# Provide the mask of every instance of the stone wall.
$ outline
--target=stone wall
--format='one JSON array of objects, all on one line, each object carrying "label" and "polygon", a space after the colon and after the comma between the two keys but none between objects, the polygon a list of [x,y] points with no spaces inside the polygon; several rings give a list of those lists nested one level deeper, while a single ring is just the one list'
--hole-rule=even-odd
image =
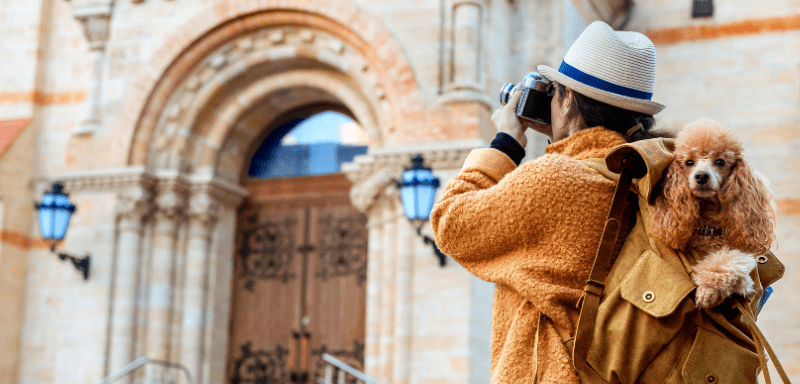
[{"label": "stone wall", "polygon": [[[568,46],[587,22],[567,0],[510,1],[492,0],[137,0],[119,0],[106,10],[109,1],[64,0],[10,1],[0,1],[0,123],[14,119],[33,119],[0,154],[2,238],[0,242],[0,372],[0,383],[92,383],[147,347],[140,337],[135,347],[121,349],[116,341],[143,320],[124,315],[134,307],[136,280],[118,271],[136,266],[136,228],[120,224],[119,198],[127,191],[118,187],[76,187],[74,198],[79,208],[63,248],[71,253],[93,255],[92,277],[85,283],[71,265],[60,262],[36,239],[37,223],[31,204],[54,177],[97,179],[97,172],[127,174],[131,169],[154,178],[180,161],[156,161],[150,146],[166,135],[142,135],[144,122],[169,117],[173,91],[193,75],[215,77],[213,52],[248,28],[247,14],[278,9],[308,16],[301,28],[325,32],[302,48],[316,60],[342,65],[347,76],[318,76],[337,101],[361,99],[348,105],[354,112],[375,115],[369,156],[352,171],[355,182],[396,176],[413,151],[427,151],[443,184],[455,174],[468,148],[484,146],[495,135],[489,117],[498,106],[497,91],[504,82],[517,82],[538,64],[557,66]],[[713,19],[691,19],[691,1],[639,0],[628,28],[647,33],[657,45],[659,78],[654,98],[668,105],[658,121],[673,130],[699,117],[716,118],[734,130],[745,143],[747,156],[773,183],[781,210],[779,255],[788,269],[758,321],[795,380],[800,376],[800,322],[796,308],[800,218],[800,170],[794,158],[800,151],[800,7],[795,0],[775,0],[767,4],[742,0],[716,1]],[[371,212],[370,259],[376,269],[370,271],[366,370],[387,383],[487,382],[491,287],[452,264],[442,270],[399,212],[395,195]],[[193,153],[196,166],[219,152],[216,176],[236,184],[242,162],[273,116],[263,99],[264,91],[251,89],[238,100],[230,95],[210,97],[206,117],[238,103],[237,112],[256,104],[270,113],[252,113],[213,134],[182,125],[172,133],[203,150],[184,152],[183,143],[173,146],[177,154]],[[230,255],[236,213],[230,206],[222,211],[213,240],[215,254]],[[225,346],[227,318],[212,315],[207,333],[176,345]],[[225,355],[205,360],[201,369],[206,382],[220,382],[225,370]],[[528,159],[543,153],[545,139],[529,132]],[[213,314],[227,314],[226,290],[215,292]],[[93,100],[99,100],[101,125],[87,125]],[[215,279],[229,280],[229,259],[220,259]],[[207,38],[223,24],[228,32],[213,45]],[[108,35],[103,35],[103,12],[109,12]],[[276,81],[297,83],[298,76],[278,76]],[[358,59],[371,62],[370,71],[360,71]],[[226,89],[218,76],[208,81]],[[92,23],[86,12],[101,16]]]}]

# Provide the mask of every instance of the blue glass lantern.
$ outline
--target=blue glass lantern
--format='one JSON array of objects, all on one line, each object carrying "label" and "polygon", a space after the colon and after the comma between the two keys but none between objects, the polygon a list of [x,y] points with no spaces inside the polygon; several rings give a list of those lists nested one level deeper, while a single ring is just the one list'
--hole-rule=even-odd
[{"label": "blue glass lantern", "polygon": [[436,191],[439,186],[439,179],[434,176],[430,168],[424,167],[423,162],[424,160],[420,154],[413,158],[411,167],[406,169],[402,176],[402,180],[400,184],[400,192],[403,205],[407,218],[413,222],[421,224],[429,219],[434,202]]},{"label": "blue glass lantern", "polygon": [[43,238],[51,244],[51,250],[54,250],[56,245],[64,239],[70,219],[76,208],[70,201],[67,194],[63,193],[63,185],[57,182],[52,185],[52,190],[44,195],[40,204],[36,205],[39,215],[40,229]]},{"label": "blue glass lantern", "polygon": [[[51,251],[55,253],[56,245],[64,239],[71,217],[76,208],[70,201],[67,194],[63,192],[63,184],[56,182],[52,186],[52,190],[46,193],[43,197],[41,202],[35,205],[38,211],[41,235],[51,245]],[[59,253],[58,257],[62,260],[71,260],[77,269],[83,273],[84,279],[88,279],[89,271],[89,258],[88,254],[85,258],[78,258],[61,253]]]},{"label": "blue glass lantern", "polygon": [[433,205],[435,201],[436,192],[440,184],[439,179],[434,176],[430,168],[424,166],[424,160],[421,155],[417,155],[412,158],[411,167],[407,168],[402,175],[402,178],[398,185],[405,214],[409,220],[413,223],[416,228],[418,235],[422,236],[425,243],[432,245],[441,265],[444,266],[446,261],[445,255],[438,248],[432,238],[422,235],[421,230],[423,224],[429,220]]}]

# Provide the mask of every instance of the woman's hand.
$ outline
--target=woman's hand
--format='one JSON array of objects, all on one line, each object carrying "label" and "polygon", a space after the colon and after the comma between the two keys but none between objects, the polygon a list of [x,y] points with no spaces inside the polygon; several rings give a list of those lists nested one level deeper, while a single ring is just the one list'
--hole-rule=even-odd
[{"label": "woman's hand", "polygon": [[491,118],[498,132],[506,133],[516,139],[523,148],[525,148],[527,143],[527,138],[524,133],[527,128],[516,115],[516,108],[521,96],[521,86],[518,84],[514,93],[503,107],[495,111]]}]

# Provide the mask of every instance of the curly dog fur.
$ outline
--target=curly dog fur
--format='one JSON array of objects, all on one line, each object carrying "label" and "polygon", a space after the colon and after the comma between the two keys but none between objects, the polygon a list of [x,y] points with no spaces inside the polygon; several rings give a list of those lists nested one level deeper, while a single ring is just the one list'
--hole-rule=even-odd
[{"label": "curly dog fur", "polygon": [[697,286],[696,301],[698,307],[714,306],[733,293],[749,296],[753,288],[749,274],[756,265],[753,255],[766,253],[776,239],[776,221],[770,185],[749,163],[742,155],[743,147],[730,130],[712,120],[701,120],[687,125],[678,136],[676,142],[675,158],[667,170],[663,182],[663,191],[656,199],[652,236],[671,248],[681,250],[693,249],[707,256],[695,266],[694,281]]}]

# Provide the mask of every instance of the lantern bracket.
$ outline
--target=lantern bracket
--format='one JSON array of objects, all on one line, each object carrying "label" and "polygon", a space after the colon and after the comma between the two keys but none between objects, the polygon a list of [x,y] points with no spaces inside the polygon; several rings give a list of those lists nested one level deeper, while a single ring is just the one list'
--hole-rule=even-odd
[{"label": "lantern bracket", "polygon": [[90,255],[87,255],[83,258],[79,258],[66,254],[62,253],[58,253],[59,259],[63,261],[70,260],[78,271],[82,272],[84,280],[88,280],[90,271]]},{"label": "lantern bracket", "polygon": [[439,265],[443,268],[446,264],[446,255],[440,251],[438,247],[433,239],[421,233],[421,228],[417,226],[417,234],[422,237],[425,244],[429,244],[432,246],[435,253],[439,261]]}]

